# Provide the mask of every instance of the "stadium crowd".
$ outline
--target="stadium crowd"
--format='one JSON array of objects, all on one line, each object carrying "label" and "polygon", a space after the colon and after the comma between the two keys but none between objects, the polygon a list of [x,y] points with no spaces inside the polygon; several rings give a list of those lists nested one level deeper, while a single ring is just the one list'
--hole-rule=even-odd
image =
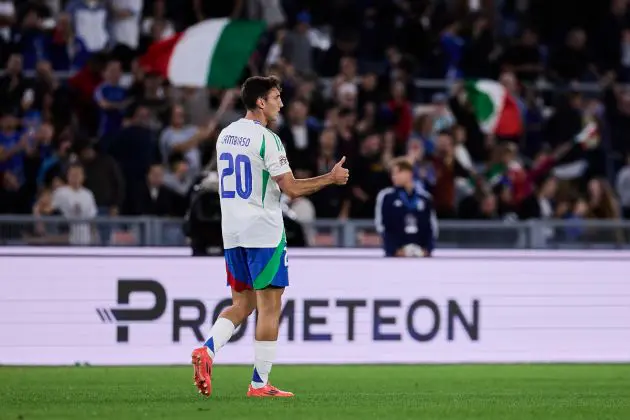
[{"label": "stadium crowd", "polygon": [[[412,162],[418,186],[431,193],[438,219],[630,219],[630,90],[623,84],[630,81],[630,11],[627,0],[576,3],[565,0],[544,1],[353,0],[333,1],[251,0],[213,1],[191,0],[0,0],[0,61],[5,69],[0,80],[0,213],[92,217],[96,215],[148,215],[182,217],[188,206],[191,187],[202,171],[215,168],[214,143],[221,128],[245,114],[237,90],[174,88],[158,73],[145,69],[139,59],[153,42],[166,38],[204,19],[223,17],[265,20],[268,28],[243,75],[272,74],[282,79],[284,116],[271,127],[282,138],[296,178],[324,174],[345,154],[352,174],[349,186],[325,189],[310,198],[287,203],[303,222],[317,218],[373,218],[377,192],[390,185],[389,164],[395,157],[406,156]],[[524,129],[518,136],[503,136],[484,130],[469,105],[462,81],[469,78],[497,79],[517,101]],[[575,138],[589,122],[597,125],[596,141],[587,147]],[[67,195],[81,193],[80,206],[67,207]],[[445,82],[417,85],[416,78]],[[576,89],[588,82],[593,90]]]}]

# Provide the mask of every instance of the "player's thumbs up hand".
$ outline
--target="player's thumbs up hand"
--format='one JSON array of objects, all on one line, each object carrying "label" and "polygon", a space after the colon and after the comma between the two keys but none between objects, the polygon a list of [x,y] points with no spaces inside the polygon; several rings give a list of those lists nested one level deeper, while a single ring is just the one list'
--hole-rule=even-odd
[{"label": "player's thumbs up hand", "polygon": [[349,170],[342,166],[345,162],[346,158],[344,155],[341,160],[334,166],[330,173],[332,177],[334,184],[339,185],[344,185],[348,182],[349,176]]}]

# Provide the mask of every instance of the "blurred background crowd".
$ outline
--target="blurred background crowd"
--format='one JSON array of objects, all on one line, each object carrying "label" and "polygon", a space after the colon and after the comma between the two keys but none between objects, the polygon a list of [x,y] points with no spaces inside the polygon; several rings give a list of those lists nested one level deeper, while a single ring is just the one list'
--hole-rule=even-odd
[{"label": "blurred background crowd", "polygon": [[[438,220],[630,219],[630,89],[625,84],[630,82],[630,8],[627,0],[579,2],[557,0],[129,0],[0,0],[0,113],[0,214],[62,215],[66,217],[125,216],[149,215],[181,218],[187,211],[192,186],[202,173],[215,167],[214,144],[221,128],[245,114],[237,90],[174,88],[158,73],[146,70],[140,59],[150,45],[205,19],[224,17],[265,20],[268,27],[242,76],[275,74],[283,81],[283,115],[271,128],[281,137],[296,178],[324,174],[345,154],[352,175],[349,186],[326,189],[309,198],[285,203],[300,222],[322,219],[373,219],[377,192],[390,185],[389,161],[404,155],[412,162],[417,185],[431,193]],[[499,81],[517,102],[524,129],[517,135],[503,136],[483,130],[467,100],[462,81],[473,77]],[[598,127],[595,142],[586,147],[575,138],[589,123]],[[79,194],[81,206],[68,205],[70,194]],[[36,226],[31,235],[52,234]],[[565,234],[579,236],[579,228]]]}]

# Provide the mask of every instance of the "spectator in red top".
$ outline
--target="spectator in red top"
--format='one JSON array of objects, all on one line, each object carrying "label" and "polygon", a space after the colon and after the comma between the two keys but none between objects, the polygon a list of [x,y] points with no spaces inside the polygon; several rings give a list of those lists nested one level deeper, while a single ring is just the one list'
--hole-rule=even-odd
[{"label": "spectator in red top", "polygon": [[86,127],[91,134],[95,134],[98,126],[98,120],[99,116],[93,100],[94,93],[96,89],[103,81],[102,72],[105,62],[104,57],[100,55],[93,55],[86,66],[69,79],[68,83],[74,94],[75,101],[74,102],[75,108],[80,120]]},{"label": "spectator in red top", "polygon": [[403,146],[405,145],[411,133],[413,121],[413,117],[411,105],[406,96],[406,88],[404,83],[400,81],[395,81],[392,86],[391,93],[392,99],[388,102],[387,106],[389,110],[393,115],[394,123],[394,129],[398,145]]}]

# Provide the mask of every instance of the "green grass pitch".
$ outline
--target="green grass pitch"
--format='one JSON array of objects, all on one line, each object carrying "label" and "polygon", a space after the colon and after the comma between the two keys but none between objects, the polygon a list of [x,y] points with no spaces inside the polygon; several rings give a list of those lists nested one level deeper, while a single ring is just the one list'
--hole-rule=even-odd
[{"label": "green grass pitch", "polygon": [[473,419],[494,420],[523,419],[582,419],[587,420],[630,419],[630,365],[498,365],[322,366],[275,366],[271,376],[273,384],[296,393],[293,400],[255,400],[244,397],[252,368],[215,365],[213,382],[213,395],[207,399],[200,396],[193,385],[192,367],[70,367],[66,368],[0,367],[0,420],[57,419],[72,420],[77,419],[219,419],[224,420],[247,419],[326,419]]}]

